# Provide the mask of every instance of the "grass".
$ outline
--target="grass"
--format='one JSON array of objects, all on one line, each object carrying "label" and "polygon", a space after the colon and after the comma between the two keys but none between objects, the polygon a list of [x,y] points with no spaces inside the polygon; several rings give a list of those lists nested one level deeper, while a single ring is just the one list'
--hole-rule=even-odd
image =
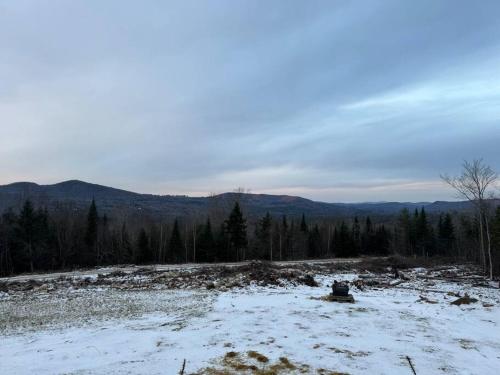
[{"label": "grass", "polygon": [[244,354],[232,351],[226,353],[220,362],[220,366],[209,367],[202,369],[194,375],[235,375],[240,374],[263,375],[307,374],[315,373],[319,375],[348,375],[325,369],[319,369],[311,372],[310,365],[294,363],[286,357],[281,357],[276,361],[271,363],[268,357],[256,351],[251,350]]}]

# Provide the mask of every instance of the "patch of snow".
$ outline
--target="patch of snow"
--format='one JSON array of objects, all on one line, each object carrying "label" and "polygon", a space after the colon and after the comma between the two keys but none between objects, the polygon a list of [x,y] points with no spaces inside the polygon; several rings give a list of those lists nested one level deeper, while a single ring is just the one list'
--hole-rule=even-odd
[{"label": "patch of snow", "polygon": [[[356,304],[343,304],[327,302],[317,299],[328,293],[333,280],[355,280],[359,276],[353,272],[315,276],[322,287],[312,288],[306,286],[264,287],[255,285],[225,292],[169,291],[109,291],[92,288],[73,292],[81,302],[82,313],[78,317],[81,324],[58,324],[62,316],[40,329],[20,329],[6,330],[1,338],[0,355],[0,374],[64,374],[68,373],[91,374],[177,374],[186,358],[186,372],[190,373],[210,365],[229,351],[244,352],[255,350],[274,361],[283,356],[311,366],[311,370],[322,368],[353,374],[412,374],[405,357],[409,356],[418,374],[497,374],[500,367],[500,293],[497,289],[433,280],[431,287],[427,280],[413,279],[391,288],[375,287],[352,291]],[[110,315],[101,320],[97,315],[107,307],[115,308],[129,300],[132,306],[150,306],[134,315]],[[449,305],[455,299],[446,292],[466,292],[479,299],[480,303],[458,306]],[[1,314],[13,312],[6,305],[22,301],[0,301]],[[57,297],[46,294],[49,299],[42,304],[57,304]],[[419,297],[423,294],[435,303],[426,303]],[[39,306],[43,302],[28,301],[28,306]],[[103,304],[98,310],[87,301]],[[62,304],[49,311],[65,310]]]}]

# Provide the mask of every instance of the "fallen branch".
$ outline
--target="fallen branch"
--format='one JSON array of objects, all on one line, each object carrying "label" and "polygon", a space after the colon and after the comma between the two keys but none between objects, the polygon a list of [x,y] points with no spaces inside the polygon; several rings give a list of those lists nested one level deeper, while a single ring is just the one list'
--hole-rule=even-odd
[{"label": "fallen branch", "polygon": [[414,375],[416,375],[416,372],[411,360],[412,359],[408,356],[406,356],[406,358],[409,364]]},{"label": "fallen branch", "polygon": [[185,368],[186,362],[186,358],[185,360],[184,358],[183,363],[180,373],[179,371],[179,375],[184,375]]}]

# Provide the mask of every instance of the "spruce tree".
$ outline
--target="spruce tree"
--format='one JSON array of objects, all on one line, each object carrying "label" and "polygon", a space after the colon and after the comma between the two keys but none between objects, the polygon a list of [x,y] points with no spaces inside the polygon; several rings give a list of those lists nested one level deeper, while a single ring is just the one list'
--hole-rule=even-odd
[{"label": "spruce tree", "polygon": [[272,219],[268,211],[265,216],[260,219],[256,227],[257,251],[258,257],[263,258],[269,258],[271,242],[271,235]]},{"label": "spruce tree", "polygon": [[153,258],[152,252],[150,246],[148,237],[146,232],[144,228],[141,228],[141,229],[138,236],[137,243],[137,251],[138,255],[137,257],[139,262],[142,263],[147,263],[152,262]]},{"label": "spruce tree", "polygon": [[357,254],[360,251],[361,247],[361,233],[359,221],[357,217],[358,216],[355,216],[352,229],[352,234],[354,249]]},{"label": "spruce tree", "polygon": [[[26,259],[26,263],[25,263],[28,267],[21,267],[25,269],[27,268],[30,272],[34,271],[36,244],[36,219],[34,209],[32,204],[30,200],[26,200],[20,213],[19,218],[19,237],[23,245],[23,254],[19,257],[22,259]],[[22,264],[23,262],[19,262]]]},{"label": "spruce tree", "polygon": [[289,227],[286,215],[283,215],[280,230],[280,249],[279,247],[280,255],[280,260],[287,259],[289,250],[290,238],[289,239],[290,235]]},{"label": "spruce tree", "polygon": [[371,220],[369,216],[366,217],[366,218],[364,230],[362,237],[362,252],[366,254],[371,254],[373,251],[372,247],[373,243],[373,228]]},{"label": "spruce tree", "polygon": [[492,246],[492,257],[494,272],[496,275],[500,275],[500,206],[497,206],[492,222],[491,226]]},{"label": "spruce tree", "polygon": [[184,246],[181,238],[178,221],[179,220],[175,219],[170,239],[169,246],[169,250],[170,260],[173,262],[181,262],[183,258]]},{"label": "spruce tree", "polygon": [[204,225],[199,237],[198,244],[198,258],[200,262],[211,262],[215,261],[215,249],[214,238],[210,218],[207,218],[206,224]]},{"label": "spruce tree", "polygon": [[452,254],[454,242],[455,241],[454,228],[451,215],[448,213],[445,215],[440,215],[438,223],[438,243],[439,253],[442,255],[447,255]]},{"label": "spruce tree", "polygon": [[228,236],[230,249],[234,254],[231,259],[239,260],[242,256],[241,252],[246,248],[247,244],[246,219],[245,220],[241,211],[239,203],[235,202],[233,209],[230,214],[229,218],[225,222]]},{"label": "spruce tree", "polygon": [[218,262],[224,262],[230,260],[229,253],[229,245],[230,247],[229,239],[226,228],[225,222],[223,222],[215,232],[214,240],[215,250],[215,260]]},{"label": "spruce tree", "polygon": [[353,245],[352,234],[348,227],[344,221],[342,221],[338,233],[338,242],[336,248],[337,256],[342,257],[351,257],[357,255]]},{"label": "spruce tree", "polygon": [[306,232],[308,231],[308,227],[306,223],[305,216],[303,213],[302,216],[300,226],[300,231],[305,233]]},{"label": "spruce tree", "polygon": [[318,225],[316,223],[313,228],[309,233],[308,238],[308,258],[316,258],[320,256],[321,254],[321,237]]}]

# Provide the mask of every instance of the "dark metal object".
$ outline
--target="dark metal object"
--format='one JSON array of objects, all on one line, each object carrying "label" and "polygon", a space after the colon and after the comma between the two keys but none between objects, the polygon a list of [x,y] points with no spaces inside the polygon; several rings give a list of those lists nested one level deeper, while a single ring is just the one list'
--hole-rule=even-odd
[{"label": "dark metal object", "polygon": [[347,297],[349,294],[349,286],[345,283],[339,283],[336,281],[335,280],[332,286],[332,295],[335,296],[342,296]]}]

